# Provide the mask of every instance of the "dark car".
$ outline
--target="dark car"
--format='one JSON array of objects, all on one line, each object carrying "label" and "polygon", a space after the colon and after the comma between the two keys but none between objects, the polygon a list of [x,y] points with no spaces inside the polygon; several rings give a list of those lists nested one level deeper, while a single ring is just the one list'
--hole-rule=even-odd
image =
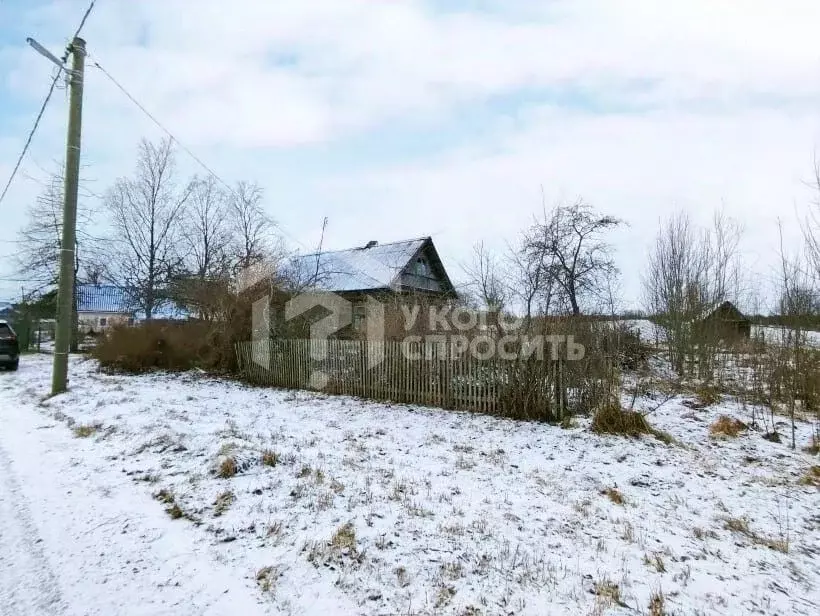
[{"label": "dark car", "polygon": [[16,333],[6,321],[0,320],[0,366],[13,370],[17,370],[19,363],[19,345]]}]

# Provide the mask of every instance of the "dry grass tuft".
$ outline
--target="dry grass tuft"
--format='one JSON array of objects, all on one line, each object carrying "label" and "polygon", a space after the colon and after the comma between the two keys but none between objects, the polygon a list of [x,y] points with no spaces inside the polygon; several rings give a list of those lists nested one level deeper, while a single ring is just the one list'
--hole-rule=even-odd
[{"label": "dry grass tuft", "polygon": [[714,437],[722,436],[731,437],[736,437],[743,431],[748,429],[747,425],[739,420],[722,414],[716,421],[712,423],[709,429],[710,435]]},{"label": "dry grass tuft", "polygon": [[347,522],[336,530],[332,536],[330,543],[332,548],[339,551],[348,550],[352,552],[356,552],[356,535],[354,526],[351,522]]},{"label": "dry grass tuft", "polygon": [[591,427],[592,431],[599,434],[616,434],[632,436],[639,436],[643,434],[652,434],[652,429],[642,414],[632,411],[625,411],[616,403],[611,402],[597,411],[594,416]]},{"label": "dry grass tuft", "polygon": [[722,397],[719,389],[713,385],[705,384],[699,387],[695,390],[696,398],[696,402],[699,408],[704,408],[711,406],[720,402]]},{"label": "dry grass tuft", "polygon": [[258,585],[263,592],[267,593],[274,590],[274,584],[279,575],[279,571],[274,567],[268,566],[259,570],[256,575],[256,580]]},{"label": "dry grass tuft", "polygon": [[820,465],[812,465],[805,474],[799,481],[800,484],[820,487]]},{"label": "dry grass tuft", "polygon": [[658,573],[662,573],[666,572],[666,568],[661,554],[656,552],[651,555],[652,556],[645,554],[643,560],[643,561],[646,566],[651,567]]},{"label": "dry grass tuft", "polygon": [[77,425],[73,427],[73,433],[75,437],[80,438],[87,438],[95,434],[100,431],[102,427],[102,423],[96,422],[92,424],[83,424]]},{"label": "dry grass tuft", "polygon": [[750,532],[749,519],[744,517],[745,518],[726,518],[724,521],[724,528],[733,532],[749,535],[751,531]]},{"label": "dry grass tuft", "polygon": [[168,506],[165,510],[168,515],[173,519],[178,519],[184,517],[185,513],[178,504],[172,491],[168,489],[162,489],[153,495],[156,500]]},{"label": "dry grass tuft", "polygon": [[601,493],[605,495],[609,498],[609,500],[618,505],[624,505],[626,501],[622,493],[618,489],[613,487],[614,488],[607,488]]},{"label": "dry grass tuft", "polygon": [[449,605],[456,593],[456,589],[452,586],[448,585],[441,585],[436,594],[436,598],[434,608],[441,609]]},{"label": "dry grass tuft", "polygon": [[175,502],[175,498],[173,494],[170,490],[166,489],[162,489],[154,494],[154,498],[162,503],[167,504],[171,504]]},{"label": "dry grass tuft", "polygon": [[229,478],[233,477],[237,474],[238,468],[236,459],[232,456],[226,456],[219,465],[217,471],[217,476],[221,478]]},{"label": "dry grass tuft", "polygon": [[772,538],[759,535],[750,528],[748,518],[726,518],[724,521],[724,527],[729,530],[746,536],[754,544],[761,545],[782,553],[788,553],[790,546],[788,536],[777,538]]},{"label": "dry grass tuft", "polygon": [[620,590],[618,585],[608,580],[604,580],[595,583],[594,591],[597,596],[603,600],[602,602],[608,607],[615,605],[621,605],[621,601]]},{"label": "dry grass tuft", "polygon": [[649,612],[649,616],[666,616],[665,607],[665,599],[662,591],[658,590],[651,595],[648,608]]},{"label": "dry grass tuft", "polygon": [[274,467],[279,463],[279,456],[274,450],[267,449],[262,452],[261,458],[261,462],[263,466]]},{"label": "dry grass tuft", "polygon": [[229,490],[223,492],[218,495],[214,502],[214,516],[217,517],[221,516],[233,503],[236,499],[234,493]]}]

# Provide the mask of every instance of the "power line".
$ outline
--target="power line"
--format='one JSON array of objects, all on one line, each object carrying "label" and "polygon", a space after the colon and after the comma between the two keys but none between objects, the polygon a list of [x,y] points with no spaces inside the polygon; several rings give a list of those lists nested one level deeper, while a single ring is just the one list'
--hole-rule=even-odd
[{"label": "power line", "polygon": [[[211,168],[206,164],[184,144],[143,105],[117,80],[104,68],[100,65],[99,61],[87,52],[86,56],[96,68],[102,72],[121,92],[176,144],[206,171],[211,176],[229,191],[234,198],[239,197],[235,190],[226,182]],[[278,223],[274,221],[273,224],[284,234],[304,248],[307,248],[303,242],[291,234]]]},{"label": "power line", "polygon": [[133,96],[130,92],[105,69],[101,66],[97,60],[87,53],[87,57],[90,59],[92,64],[98,69],[132,102],[174,142],[178,144],[186,153],[214,178],[219,182],[236,197],[237,196],[233,188],[229,185],[186,146]]},{"label": "power line", "polygon": [[[237,192],[186,146],[143,105],[116,79],[104,68],[100,64],[90,53],[86,52],[86,56],[93,66],[99,70],[141,111],[175,143],[196,162],[212,177],[228,190],[234,198],[239,199]],[[280,230],[283,234],[304,248],[310,250],[307,246],[278,223],[273,221],[274,226]],[[340,258],[353,270],[370,278],[369,274],[345,257]]]},{"label": "power line", "polygon": [[[69,56],[71,43],[68,44],[61,58],[61,67],[53,79],[47,94],[36,118],[33,126],[29,133],[23,148],[18,158],[10,176],[0,196],[0,204],[2,203],[24,159],[55,89],[63,70]],[[95,5],[96,0],[92,0],[71,40],[72,41],[80,34],[89,16]]]}]

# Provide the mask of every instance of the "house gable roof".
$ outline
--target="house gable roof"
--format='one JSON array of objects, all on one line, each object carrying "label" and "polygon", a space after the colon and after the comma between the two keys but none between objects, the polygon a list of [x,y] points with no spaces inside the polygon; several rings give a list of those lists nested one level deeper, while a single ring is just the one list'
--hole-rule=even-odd
[{"label": "house gable roof", "polygon": [[128,296],[125,289],[112,285],[100,285],[85,284],[77,286],[77,312],[84,312],[122,314],[128,314],[132,312]]},{"label": "house gable roof", "polygon": [[297,279],[311,278],[318,271],[316,286],[325,291],[334,292],[378,290],[400,290],[399,281],[401,274],[406,270],[413,259],[423,250],[429,250],[435,258],[439,274],[448,291],[452,290],[452,285],[429,237],[420,238],[330,252],[316,253],[297,256],[290,262]]},{"label": "house gable roof", "polygon": [[[77,312],[82,313],[103,313],[134,316],[137,320],[143,320],[145,316],[143,311],[135,307],[128,289],[114,285],[103,285],[83,284],[77,286]],[[188,311],[178,307],[169,301],[158,301],[154,307],[152,318],[157,319],[185,319],[190,317]]]},{"label": "house gable roof", "polygon": [[702,318],[705,319],[720,318],[724,320],[746,320],[746,318],[732,302],[727,300],[718,303],[705,310]]}]

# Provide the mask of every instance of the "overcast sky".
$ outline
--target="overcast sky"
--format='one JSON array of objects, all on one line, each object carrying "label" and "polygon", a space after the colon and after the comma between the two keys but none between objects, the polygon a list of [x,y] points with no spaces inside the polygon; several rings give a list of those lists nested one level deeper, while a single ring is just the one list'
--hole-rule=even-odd
[{"label": "overcast sky", "polygon": [[[502,250],[541,208],[542,185],[548,205],[582,196],[600,210],[627,220],[631,225],[613,236],[627,304],[638,303],[640,273],[660,220],[681,208],[703,223],[720,207],[745,223],[745,263],[764,282],[777,261],[776,218],[787,221],[787,245],[797,246],[797,217],[813,197],[805,185],[820,138],[820,4],[815,0],[617,0],[230,0],[99,0],[84,31],[91,56],[87,75],[83,143],[84,176],[90,189],[102,194],[113,178],[131,172],[139,138],[161,138],[161,132],[92,65],[97,60],[188,147],[226,181],[253,179],[266,188],[266,208],[287,233],[293,248],[315,248],[324,216],[330,218],[325,246],[333,249],[431,234],[454,279],[477,240]],[[4,185],[53,76],[52,65],[24,44],[30,35],[59,55],[87,6],[86,0],[0,0],[0,180]],[[0,209],[0,298],[20,293],[13,266],[16,233],[45,173],[61,163],[68,101],[63,89],[55,95],[20,174]],[[182,172],[202,171],[180,153]]]}]

